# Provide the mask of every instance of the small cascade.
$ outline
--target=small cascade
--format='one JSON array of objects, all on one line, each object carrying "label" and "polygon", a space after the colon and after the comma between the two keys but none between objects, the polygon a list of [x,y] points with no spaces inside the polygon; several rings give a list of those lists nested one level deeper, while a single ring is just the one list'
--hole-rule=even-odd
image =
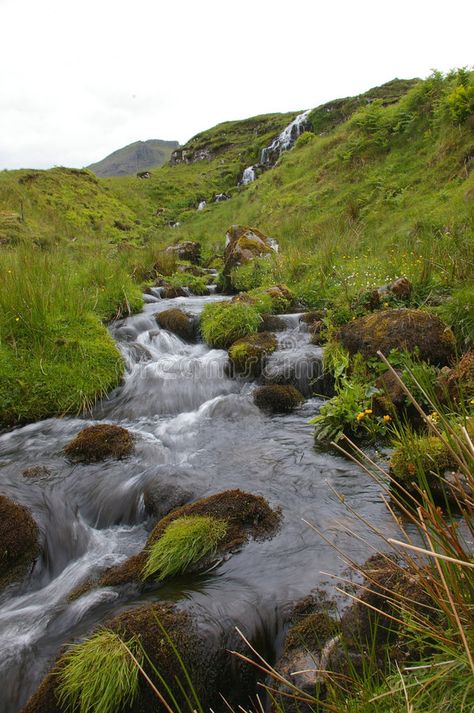
[{"label": "small cascade", "polygon": [[307,119],[311,110],[307,110],[296,117],[272,142],[269,146],[262,149],[259,163],[248,167],[244,170],[238,185],[247,185],[257,179],[257,169],[263,170],[270,168],[275,165],[282,153],[292,148],[297,139],[308,127]]},{"label": "small cascade", "polygon": [[251,166],[247,167],[244,171],[240,182],[241,185],[246,185],[256,180],[256,173],[255,166]]},{"label": "small cascade", "polygon": [[296,117],[280,134],[270,145],[262,150],[260,159],[260,163],[264,166],[273,166],[276,162],[282,153],[290,149],[294,144],[297,139],[307,128],[307,118],[311,110],[307,110]]},{"label": "small cascade", "polygon": [[199,202],[197,210],[200,211],[204,210],[207,204],[207,201],[203,200]]},{"label": "small cascade", "polygon": [[279,315],[287,326],[287,330],[277,333],[278,349],[269,357],[262,374],[264,382],[268,384],[277,383],[289,383],[293,385],[307,398],[323,393],[321,381],[323,374],[323,352],[322,348],[311,344],[306,325],[300,319],[300,314]]}]

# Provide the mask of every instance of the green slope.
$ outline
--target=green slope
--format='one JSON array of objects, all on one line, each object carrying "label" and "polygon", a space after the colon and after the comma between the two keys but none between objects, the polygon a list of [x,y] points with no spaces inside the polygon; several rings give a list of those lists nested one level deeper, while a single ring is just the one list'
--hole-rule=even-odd
[{"label": "green slope", "polygon": [[[223,251],[225,231],[231,223],[250,224],[280,240],[280,255],[257,268],[240,268],[233,277],[236,288],[248,289],[285,281],[307,306],[327,305],[344,314],[363,291],[403,274],[413,281],[418,301],[434,305],[452,296],[446,312],[463,339],[474,339],[474,74],[460,69],[444,77],[437,72],[425,81],[395,80],[358,97],[336,100],[310,112],[310,128],[280,160],[248,186],[237,185],[245,167],[257,162],[262,148],[266,147],[298,113],[267,115],[221,124],[192,138],[169,164],[155,170],[147,181],[132,177],[99,179],[89,171],[60,168],[44,171],[3,171],[0,176],[0,393],[22,393],[22,405],[9,398],[8,413],[0,411],[0,419],[10,422],[79,409],[117,380],[117,361],[112,352],[86,386],[81,361],[87,339],[110,351],[106,330],[98,322],[140,306],[140,290],[144,279],[152,279],[155,272],[173,269],[161,252],[165,245],[185,238],[202,242],[204,261]],[[28,367],[28,352],[44,373],[53,359],[57,392],[42,400],[27,397],[41,387]],[[69,378],[61,380],[61,335],[64,330]],[[98,330],[84,331],[82,325],[94,319]],[[217,193],[227,193],[229,200],[213,203]],[[70,383],[77,368],[77,392]],[[196,210],[202,200],[208,201],[203,211]],[[66,393],[61,394],[60,383],[68,384]]]}]

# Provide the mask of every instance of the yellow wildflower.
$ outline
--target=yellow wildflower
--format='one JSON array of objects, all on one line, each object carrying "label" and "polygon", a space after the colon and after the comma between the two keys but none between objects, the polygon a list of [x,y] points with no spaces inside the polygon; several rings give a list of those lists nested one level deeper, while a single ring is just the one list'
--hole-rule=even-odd
[{"label": "yellow wildflower", "polygon": [[359,412],[356,417],[357,421],[361,421],[365,416],[366,415],[365,412]]},{"label": "yellow wildflower", "polygon": [[373,413],[372,409],[366,409],[365,412],[365,414],[369,415]]},{"label": "yellow wildflower", "polygon": [[391,420],[391,416],[387,414],[386,413],[383,417],[383,421],[386,422],[392,421]]}]

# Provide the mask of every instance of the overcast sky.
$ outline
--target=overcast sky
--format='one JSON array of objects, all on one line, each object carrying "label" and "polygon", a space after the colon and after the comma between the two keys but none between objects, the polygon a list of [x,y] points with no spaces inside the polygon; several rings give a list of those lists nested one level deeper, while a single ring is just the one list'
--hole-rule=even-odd
[{"label": "overcast sky", "polygon": [[427,76],[432,68],[446,69],[473,64],[474,1],[399,0],[395,2],[385,0],[289,0],[283,3],[278,0],[125,0],[0,0],[0,168],[67,166],[84,166],[135,140],[153,138],[174,139],[184,143],[191,136],[222,121],[271,112],[284,112],[314,107],[333,98],[356,94],[396,77]]}]

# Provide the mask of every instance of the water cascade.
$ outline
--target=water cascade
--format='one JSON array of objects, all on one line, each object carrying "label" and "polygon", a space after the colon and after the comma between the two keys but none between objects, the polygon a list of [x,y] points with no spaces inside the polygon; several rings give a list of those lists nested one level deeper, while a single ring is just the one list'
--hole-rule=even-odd
[{"label": "water cascade", "polygon": [[257,177],[256,168],[267,169],[275,165],[282,153],[292,148],[296,140],[302,133],[308,129],[308,122],[307,120],[311,110],[307,110],[296,117],[272,142],[269,146],[262,149],[259,163],[248,167],[244,171],[239,185],[246,185],[254,181]]}]

